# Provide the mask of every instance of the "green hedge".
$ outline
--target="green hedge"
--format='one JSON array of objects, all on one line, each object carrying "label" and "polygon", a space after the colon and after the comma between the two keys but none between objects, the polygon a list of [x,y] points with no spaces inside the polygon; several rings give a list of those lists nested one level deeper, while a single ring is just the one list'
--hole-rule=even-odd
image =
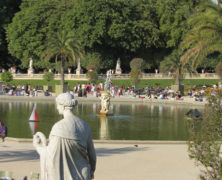
[{"label": "green hedge", "polygon": [[[166,80],[160,79],[147,79],[145,80],[140,80],[139,87],[140,88],[142,88],[148,85],[153,87],[157,87],[161,86],[162,87],[166,87],[172,85],[175,81],[172,79],[164,79]],[[121,87],[123,85],[126,87],[131,86],[131,81],[129,80],[112,80],[112,83],[118,86],[119,87]]]},{"label": "green hedge", "polygon": [[[21,85],[25,85],[27,84],[31,86],[32,89],[35,86],[40,86],[47,85],[52,86],[52,89],[55,89],[55,85],[59,85],[60,84],[60,80],[55,80],[51,81],[48,83],[47,81],[43,80],[14,80],[10,82],[10,85],[14,85],[16,86]],[[70,88],[72,88],[78,83],[82,84],[84,83],[88,83],[88,81],[66,81],[64,82],[68,83]]]},{"label": "green hedge", "polygon": [[220,80],[218,79],[184,79],[182,82],[182,84],[187,85],[195,86],[193,85],[199,86],[204,85],[208,86],[212,86],[214,84],[218,84]]},{"label": "green hedge", "polygon": [[[154,87],[158,87],[160,86],[164,88],[165,87],[173,85],[175,81],[172,79],[147,79],[145,80],[141,80],[139,86],[139,88],[142,88],[146,86],[147,85]],[[219,80],[215,79],[186,79],[182,81],[182,84],[186,86],[187,87],[201,87],[204,85],[208,86],[212,86],[214,84],[218,84]],[[14,80],[9,84],[17,86],[18,85],[24,85],[26,84],[31,85],[32,89],[35,86],[40,86],[47,85],[47,82],[43,80]],[[112,80],[112,84],[117,86],[120,87],[123,85],[126,87],[131,86],[131,81],[128,79],[124,80]],[[69,81],[65,81],[69,86],[71,90],[77,83],[83,84],[88,83],[89,83],[89,81],[73,80],[67,80]],[[59,85],[61,81],[57,80],[52,80],[54,81],[49,82],[49,86],[52,86],[53,89],[55,89],[55,85]],[[104,81],[97,81],[96,84],[103,82],[104,84]]]},{"label": "green hedge", "polygon": [[[141,80],[139,86],[139,88],[142,88],[146,86],[147,85],[154,87],[154,88],[159,87],[164,87],[162,88],[173,85],[175,82],[175,80],[173,79],[147,79],[145,80]],[[186,80],[182,80],[181,84],[185,85],[186,86],[194,87],[194,86],[198,87],[202,87],[204,85],[208,86],[212,86],[214,84],[218,84],[219,80],[217,79],[184,79]],[[112,83],[118,85],[116,86],[121,87],[123,84],[126,87],[131,86],[131,84],[130,80],[112,80]]]}]

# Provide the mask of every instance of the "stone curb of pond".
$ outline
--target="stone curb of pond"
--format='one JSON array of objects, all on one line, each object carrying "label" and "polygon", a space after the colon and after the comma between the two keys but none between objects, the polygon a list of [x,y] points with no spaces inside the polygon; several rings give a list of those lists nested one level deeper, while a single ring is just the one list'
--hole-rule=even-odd
[{"label": "stone curb of pond", "polygon": [[[191,99],[186,97],[184,100],[167,100],[151,99],[153,100],[147,99],[142,99],[136,98],[129,96],[125,97],[119,97],[111,98],[111,102],[126,102],[141,103],[166,104],[186,105],[198,105],[203,106],[208,103],[207,102],[205,99],[203,102],[201,102],[195,101]],[[56,96],[47,96],[49,97],[41,96],[34,97],[20,96],[16,96],[0,95],[0,100],[4,100],[9,101],[7,100],[20,101],[51,101],[51,102],[55,101]],[[78,102],[100,102],[100,98],[91,96],[87,97],[76,97],[74,98],[80,101]]]},{"label": "stone curb of pond", "polygon": [[[92,141],[96,144],[187,144],[187,141],[169,141],[163,140],[158,141],[150,140],[151,141],[143,140],[145,141],[137,140],[94,140]],[[22,143],[31,143],[34,141],[30,138],[18,138],[6,137],[5,140],[5,142],[9,142]]]}]

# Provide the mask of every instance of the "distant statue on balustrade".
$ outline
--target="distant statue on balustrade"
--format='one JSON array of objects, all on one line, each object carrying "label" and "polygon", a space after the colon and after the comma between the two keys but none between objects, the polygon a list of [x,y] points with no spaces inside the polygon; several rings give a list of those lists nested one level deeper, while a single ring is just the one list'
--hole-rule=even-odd
[{"label": "distant statue on balustrade", "polygon": [[33,68],[33,62],[32,58],[30,58],[29,63],[28,74],[31,75],[32,75],[34,71]]},{"label": "distant statue on balustrade", "polygon": [[82,69],[81,68],[81,59],[79,57],[77,65],[76,74],[79,75],[83,73]]},{"label": "distant statue on balustrade", "polygon": [[81,68],[80,57],[77,65],[77,69],[81,69]]},{"label": "distant statue on balustrade", "polygon": [[122,74],[121,64],[120,59],[121,58],[118,58],[115,71],[115,74]]},{"label": "distant statue on balustrade", "polygon": [[40,156],[41,176],[41,180],[73,180],[71,179],[80,180],[90,180],[94,178],[94,173],[96,166],[96,155],[94,147],[90,128],[86,122],[82,120],[78,117],[74,115],[72,109],[77,103],[77,101],[71,97],[70,93],[64,93],[59,95],[56,99],[57,108],[59,112],[59,114],[63,115],[63,119],[59,121],[53,126],[49,136],[49,142],[47,146],[45,135],[40,132],[35,134],[33,140],[33,144]]},{"label": "distant statue on balustrade", "polygon": [[33,69],[33,62],[32,58],[30,58],[29,65],[29,69]]}]

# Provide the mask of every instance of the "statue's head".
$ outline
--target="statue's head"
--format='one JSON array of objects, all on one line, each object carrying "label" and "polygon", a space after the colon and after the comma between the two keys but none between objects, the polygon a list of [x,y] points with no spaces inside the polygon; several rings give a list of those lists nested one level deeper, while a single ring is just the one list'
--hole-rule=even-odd
[{"label": "statue's head", "polygon": [[59,112],[59,114],[63,114],[64,110],[71,110],[74,106],[78,104],[78,101],[76,99],[72,99],[72,96],[68,93],[63,93],[59,95],[58,95],[56,99],[57,108]]}]

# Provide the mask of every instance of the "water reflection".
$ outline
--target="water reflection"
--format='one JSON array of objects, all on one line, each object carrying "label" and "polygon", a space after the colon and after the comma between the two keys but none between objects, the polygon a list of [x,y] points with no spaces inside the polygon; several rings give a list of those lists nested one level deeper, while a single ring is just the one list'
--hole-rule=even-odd
[{"label": "water reflection", "polygon": [[31,121],[33,122],[29,121],[29,125],[32,135],[34,135],[37,131],[39,122],[35,122]]},{"label": "water reflection", "polygon": [[[186,140],[188,136],[187,128],[184,122],[184,114],[192,107],[188,106],[164,105],[150,104],[122,103],[112,103],[111,108],[113,112],[113,116],[101,117],[96,116],[100,109],[100,103],[79,103],[77,107],[74,108],[74,114],[87,121],[92,131],[93,139],[134,140]],[[37,131],[42,131],[47,137],[52,127],[61,117],[58,113],[54,102],[40,102],[36,103],[36,109],[40,122],[37,124],[29,124],[28,120],[35,102],[22,102],[4,101],[0,103],[0,120],[4,122],[8,127],[8,136],[13,137],[28,138],[32,138],[33,133]]]},{"label": "water reflection", "polygon": [[108,125],[108,120],[107,116],[99,116],[100,120],[100,138],[101,140],[105,140],[109,139],[109,133],[108,128],[109,130]]}]

